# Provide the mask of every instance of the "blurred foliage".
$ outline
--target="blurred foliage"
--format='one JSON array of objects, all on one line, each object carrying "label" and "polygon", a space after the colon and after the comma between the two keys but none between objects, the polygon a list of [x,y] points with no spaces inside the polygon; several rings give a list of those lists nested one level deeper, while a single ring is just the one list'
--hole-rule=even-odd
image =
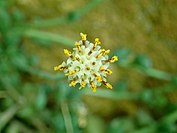
[{"label": "blurred foliage", "polygon": [[[41,28],[46,28],[76,22],[84,15],[88,13],[103,2],[103,0],[92,0],[87,4],[79,9],[68,12],[65,16],[49,19],[39,19],[33,18],[29,21],[25,13],[19,8],[11,9],[15,4],[16,0],[0,0],[0,132],[5,133],[66,133],[83,133],[81,132],[91,133],[173,133],[177,132],[177,104],[176,99],[172,100],[170,96],[177,90],[177,75],[174,73],[165,72],[154,68],[153,62],[147,54],[143,53],[139,54],[131,49],[125,48],[118,48],[114,50],[113,54],[119,57],[116,68],[123,69],[129,72],[133,71],[148,78],[150,78],[161,83],[156,86],[145,86],[139,91],[133,91],[129,89],[128,78],[126,77],[120,79],[114,84],[114,88],[112,91],[103,89],[98,89],[97,93],[92,92],[86,88],[79,92],[77,85],[75,88],[70,88],[67,84],[62,74],[53,74],[44,70],[40,69],[40,60],[37,53],[34,55],[30,54],[28,50],[24,46],[26,38],[31,39],[33,43],[37,43],[41,47],[51,47],[51,44],[56,43],[61,44],[60,47],[72,47],[74,41],[61,35],[41,30]],[[114,111],[110,117],[105,117],[93,112],[89,111],[89,106],[84,102],[84,98],[89,96],[107,100],[117,102],[116,107],[123,104],[126,100],[132,102],[137,106],[136,114],[135,112],[133,115],[121,113],[114,105]],[[154,22],[157,15],[152,12],[158,12],[159,9],[154,7],[159,1],[154,1],[151,7],[144,11],[145,16],[139,11],[140,19],[144,16],[146,21],[144,29],[149,35],[154,29],[153,24],[148,19],[149,16]],[[141,2],[137,1],[137,10],[142,10],[144,5]],[[91,105],[96,108],[97,99],[92,99],[94,104]],[[169,40],[164,38],[164,41]]]}]

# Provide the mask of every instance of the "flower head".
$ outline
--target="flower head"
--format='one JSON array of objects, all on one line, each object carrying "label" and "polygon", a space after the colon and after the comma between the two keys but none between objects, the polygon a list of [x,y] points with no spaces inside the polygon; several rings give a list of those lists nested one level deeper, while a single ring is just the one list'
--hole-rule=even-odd
[{"label": "flower head", "polygon": [[65,74],[66,77],[67,75],[70,82],[69,86],[75,86],[76,84],[80,84],[79,90],[85,87],[86,86],[90,87],[93,91],[93,92],[97,92],[96,91],[97,86],[105,85],[107,88],[112,89],[112,85],[106,81],[107,74],[108,75],[112,74],[112,72],[109,68],[110,63],[112,63],[119,60],[118,59],[116,55],[109,59],[108,55],[110,52],[110,50],[101,49],[100,42],[99,38],[95,38],[95,42],[93,43],[89,42],[86,38],[87,34],[80,33],[81,37],[81,39],[79,42],[75,42],[75,47],[71,53],[68,49],[64,49],[64,53],[68,58],[68,60],[60,65],[59,66],[55,66],[54,69],[55,71],[59,70],[63,70]]}]

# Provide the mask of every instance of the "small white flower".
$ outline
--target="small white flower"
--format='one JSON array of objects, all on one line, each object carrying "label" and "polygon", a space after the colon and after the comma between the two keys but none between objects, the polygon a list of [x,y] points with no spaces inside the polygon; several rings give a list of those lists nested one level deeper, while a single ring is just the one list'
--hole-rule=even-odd
[{"label": "small white flower", "polygon": [[54,70],[63,70],[65,74],[69,78],[70,82],[69,86],[75,86],[77,83],[80,84],[80,89],[86,86],[86,85],[91,88],[95,93],[96,91],[97,86],[101,86],[101,84],[103,84],[108,88],[112,89],[112,86],[106,80],[107,75],[112,74],[112,72],[109,68],[110,63],[112,63],[118,60],[119,59],[115,56],[109,59],[107,54],[111,51],[109,50],[101,49],[101,46],[99,46],[101,43],[98,38],[95,38],[95,40],[94,44],[86,40],[86,34],[80,33],[82,40],[79,40],[81,41],[75,43],[75,47],[72,52],[71,52],[66,49],[64,49],[64,54],[68,56],[69,57],[67,61],[62,63],[61,65],[54,67]]}]

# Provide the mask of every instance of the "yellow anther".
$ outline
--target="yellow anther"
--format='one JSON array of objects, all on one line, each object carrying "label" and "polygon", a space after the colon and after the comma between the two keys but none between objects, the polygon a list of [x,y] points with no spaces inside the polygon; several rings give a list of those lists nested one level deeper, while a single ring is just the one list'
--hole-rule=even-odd
[{"label": "yellow anther", "polygon": [[100,68],[100,71],[104,71],[104,67],[102,65]]},{"label": "yellow anther", "polygon": [[112,89],[112,85],[106,82],[105,84],[107,88]]},{"label": "yellow anther", "polygon": [[59,66],[55,66],[54,68],[54,72],[55,71],[59,70]]},{"label": "yellow anther", "polygon": [[86,84],[85,81],[82,81],[81,86],[84,87],[85,87]]},{"label": "yellow anther", "polygon": [[100,53],[104,53],[105,51],[105,49],[101,49],[100,52]]},{"label": "yellow anther", "polygon": [[80,43],[78,42],[76,42],[75,45],[80,53],[81,50]]},{"label": "yellow anther", "polygon": [[107,74],[112,74],[112,71],[109,69],[107,69],[105,70]]},{"label": "yellow anther", "polygon": [[60,66],[55,66],[54,69],[55,71],[59,70],[63,70],[67,68],[67,66],[58,65]]},{"label": "yellow anther", "polygon": [[102,67],[101,65],[100,70],[101,71],[107,74],[112,74],[112,71],[109,69],[104,69],[103,65]]},{"label": "yellow anther", "polygon": [[64,49],[64,54],[68,56],[72,56],[71,52],[66,49]]},{"label": "yellow anther", "polygon": [[68,72],[70,73],[65,74],[65,76],[72,75],[76,73],[76,71],[75,70],[71,70],[71,71]]},{"label": "yellow anther", "polygon": [[72,82],[68,85],[70,86],[74,86],[78,83],[77,82],[73,80],[74,81],[70,81]]},{"label": "yellow anther", "polygon": [[109,54],[110,52],[109,48],[108,50],[105,51],[105,54]]},{"label": "yellow anther", "polygon": [[101,76],[98,76],[97,74],[96,79],[99,81],[97,82],[102,82],[102,80]]},{"label": "yellow anther", "polygon": [[75,46],[80,46],[80,43],[79,42],[75,42]]},{"label": "yellow anther", "polygon": [[86,83],[83,79],[81,83],[80,85],[81,85],[79,89],[83,88],[84,86],[85,88]]},{"label": "yellow anther", "polygon": [[79,57],[75,57],[72,59],[79,61],[80,61],[80,58]]},{"label": "yellow anther", "polygon": [[116,61],[118,61],[118,57],[117,56],[113,56],[109,61],[112,63]]},{"label": "yellow anther", "polygon": [[100,40],[98,39],[100,38],[95,38],[95,45],[100,44],[101,44]]},{"label": "yellow anther", "polygon": [[109,53],[111,51],[109,50],[102,49],[101,51],[102,55],[105,55]]},{"label": "yellow anther", "polygon": [[83,41],[87,40],[86,39],[87,34],[80,33],[80,35]]},{"label": "yellow anther", "polygon": [[74,70],[73,70],[69,72],[69,75],[72,75],[77,72]]},{"label": "yellow anther", "polygon": [[97,88],[95,84],[92,82],[91,83],[91,87],[94,93],[95,91],[96,93],[96,88]]},{"label": "yellow anther", "polygon": [[106,49],[101,49],[100,52],[96,57],[97,58],[99,58],[104,54],[105,50]]}]

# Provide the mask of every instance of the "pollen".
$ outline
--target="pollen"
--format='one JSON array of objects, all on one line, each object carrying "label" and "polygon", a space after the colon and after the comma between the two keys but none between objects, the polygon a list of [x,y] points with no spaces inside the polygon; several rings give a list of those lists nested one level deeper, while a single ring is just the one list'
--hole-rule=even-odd
[{"label": "pollen", "polygon": [[91,83],[91,87],[94,93],[95,91],[96,93],[96,88],[97,88],[95,84],[93,82]]},{"label": "pollen", "polygon": [[60,65],[54,67],[54,70],[57,71],[59,70],[64,72],[66,77],[67,76],[70,83],[69,82],[69,86],[74,87],[78,85],[80,86],[79,89],[82,89],[86,87],[91,88],[93,92],[96,92],[97,88],[103,84],[107,88],[111,89],[113,88],[111,84],[107,82],[107,76],[113,73],[109,68],[110,64],[116,61],[118,61],[118,57],[116,56],[111,57],[113,58],[109,58],[108,55],[110,52],[110,50],[101,49],[100,42],[99,38],[95,38],[94,43],[89,42],[87,39],[87,34],[81,33],[80,32],[81,40],[77,42],[75,42],[75,49],[74,47],[72,52],[66,49],[64,49],[64,54],[68,57],[67,61],[65,61]]},{"label": "pollen", "polygon": [[71,56],[72,56],[71,52],[66,49],[64,49],[64,54],[70,57]]},{"label": "pollen", "polygon": [[85,87],[86,84],[85,81],[82,81],[81,83],[81,87]]},{"label": "pollen", "polygon": [[112,63],[116,61],[118,61],[118,57],[117,56],[113,56],[110,60],[111,64]]},{"label": "pollen", "polygon": [[81,38],[84,42],[86,40],[87,34],[80,33]]},{"label": "pollen", "polygon": [[55,66],[54,69],[55,71],[60,70],[60,71],[66,69],[68,67],[66,66],[58,65],[60,66]]},{"label": "pollen", "polygon": [[103,81],[102,80],[101,76],[96,76],[97,81],[99,82]]},{"label": "pollen", "polygon": [[69,84],[69,86],[74,86],[78,83],[74,80],[70,82],[72,83]]},{"label": "pollen", "polygon": [[100,42],[99,38],[95,38],[95,44],[101,44],[101,42]]},{"label": "pollen", "polygon": [[112,85],[110,83],[106,83],[106,87],[110,89],[112,89]]},{"label": "pollen", "polygon": [[80,45],[82,45],[78,42],[76,42],[75,45],[77,48],[79,52],[81,52],[81,48]]},{"label": "pollen", "polygon": [[70,73],[65,74],[65,76],[72,75],[76,73],[76,71],[75,70],[71,70],[71,71],[68,72]]}]

